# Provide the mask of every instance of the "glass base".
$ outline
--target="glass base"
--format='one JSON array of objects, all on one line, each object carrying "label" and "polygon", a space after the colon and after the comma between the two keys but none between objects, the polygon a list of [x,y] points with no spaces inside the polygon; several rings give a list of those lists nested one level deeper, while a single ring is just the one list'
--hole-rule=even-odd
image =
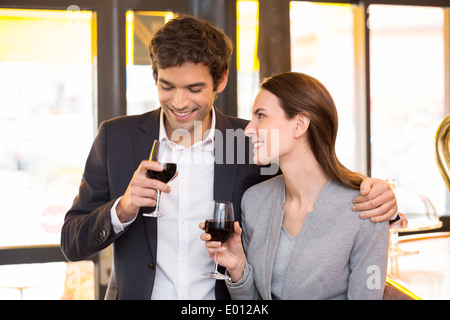
[{"label": "glass base", "polygon": [[224,280],[229,279],[229,277],[220,273],[216,271],[215,272],[207,273],[203,273],[202,276],[206,278],[216,279],[220,280]]},{"label": "glass base", "polygon": [[406,256],[411,255],[417,254],[420,252],[416,250],[415,251],[411,251],[405,250],[399,247],[398,240],[399,235],[398,234],[398,230],[394,228],[393,228],[391,229],[390,230],[390,238],[389,243],[390,241],[389,252],[389,256],[392,257]]},{"label": "glass base", "polygon": [[162,212],[156,211],[149,213],[143,213],[142,215],[146,217],[150,217],[161,218],[165,216],[160,213]]},{"label": "glass base", "polygon": [[405,250],[399,247],[400,246],[395,246],[390,248],[389,249],[389,256],[393,257],[398,256],[405,256],[418,254],[420,252],[417,250],[411,251]]}]

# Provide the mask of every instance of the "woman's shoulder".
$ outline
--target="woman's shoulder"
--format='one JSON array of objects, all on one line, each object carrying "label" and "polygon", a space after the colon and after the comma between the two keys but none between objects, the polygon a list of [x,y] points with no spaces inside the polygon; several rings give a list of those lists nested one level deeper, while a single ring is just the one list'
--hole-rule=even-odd
[{"label": "woman's shoulder", "polygon": [[284,201],[284,177],[281,175],[257,184],[247,189],[242,198],[241,207],[246,219],[251,219],[252,216],[260,216],[258,217],[269,215],[275,204],[280,203]]},{"label": "woman's shoulder", "polygon": [[349,188],[341,183],[330,179],[325,186],[315,203],[315,209],[323,215],[325,215],[329,221],[337,221],[347,223],[353,222],[358,223],[359,216],[358,213],[352,210],[353,199],[359,195],[359,190],[356,190]]},{"label": "woman's shoulder", "polygon": [[276,191],[285,186],[284,181],[283,175],[279,175],[254,185],[245,191],[243,198],[265,198],[268,196],[274,195]]},{"label": "woman's shoulder", "polygon": [[333,200],[333,202],[340,203],[347,205],[351,207],[353,203],[353,199],[360,194],[359,190],[352,189],[339,182],[330,179],[327,184],[325,188],[326,194],[330,199],[328,200]]},{"label": "woman's shoulder", "polygon": [[369,219],[361,219],[359,213],[361,212],[354,211],[352,210],[353,203],[353,199],[360,195],[360,191],[358,190],[352,189],[338,182],[330,180],[325,189],[325,193],[318,205],[322,211],[330,218],[330,221],[335,221],[336,225],[342,223],[349,229],[352,224],[356,228],[360,228],[367,224],[369,228],[375,227],[376,224],[372,223]]},{"label": "woman's shoulder", "polygon": [[283,176],[278,176],[257,184],[247,189],[242,198],[241,205],[241,215],[243,227],[248,238],[250,235],[256,243],[261,239],[267,236],[267,229],[272,219],[280,213],[284,199],[285,192]]}]

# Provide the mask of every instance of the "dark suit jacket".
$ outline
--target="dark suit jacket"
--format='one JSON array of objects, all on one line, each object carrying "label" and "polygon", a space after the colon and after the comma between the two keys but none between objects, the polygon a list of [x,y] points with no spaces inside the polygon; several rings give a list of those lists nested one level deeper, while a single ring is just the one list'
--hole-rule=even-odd
[{"label": "dark suit jacket", "polygon": [[[61,249],[68,260],[82,260],[94,255],[112,243],[114,249],[113,268],[106,296],[107,299],[150,299],[156,271],[157,223],[156,218],[147,218],[139,214],[135,221],[119,234],[115,233],[111,225],[110,211],[116,199],[124,194],[133,175],[142,160],[148,160],[153,140],[159,138],[160,116],[161,109],[156,110],[142,115],[121,117],[102,123],[87,160],[79,192],[71,209],[67,212],[61,235]],[[214,196],[215,200],[228,200],[233,201],[236,221],[240,221],[240,203],[242,195],[247,188],[271,176],[260,175],[260,167],[248,163],[249,156],[247,154],[245,163],[236,164],[243,159],[236,151],[240,143],[231,144],[234,154],[230,155],[230,148],[226,154],[224,150],[236,136],[243,133],[247,121],[225,115],[216,109],[216,127],[223,135],[223,149],[215,141]],[[216,299],[229,299],[229,295],[223,281],[216,281]],[[246,138],[245,151],[249,151],[249,142]]]}]

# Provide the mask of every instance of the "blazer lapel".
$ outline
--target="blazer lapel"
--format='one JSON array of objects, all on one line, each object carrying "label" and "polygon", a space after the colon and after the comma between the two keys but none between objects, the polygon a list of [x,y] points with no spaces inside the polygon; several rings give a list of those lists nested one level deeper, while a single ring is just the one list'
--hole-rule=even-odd
[{"label": "blazer lapel", "polygon": [[[233,127],[224,114],[217,109],[215,109],[216,115],[216,128],[214,146],[215,159],[214,172],[214,200],[223,200],[232,201],[233,192],[235,183],[238,166],[236,164],[236,145],[233,141],[235,134]],[[226,165],[226,151],[227,143],[234,148],[234,163]]]},{"label": "blazer lapel", "polygon": [[[159,139],[160,117],[161,108],[149,113],[149,117],[143,123],[140,127],[140,131],[133,140],[134,158],[136,169],[143,160],[148,160],[154,140]],[[154,262],[156,260],[157,236],[157,218],[152,218],[144,217],[139,213],[138,218],[144,220],[144,223],[147,234],[147,238],[149,242],[150,252]]]},{"label": "blazer lapel", "polygon": [[271,211],[272,213],[272,217],[268,231],[266,248],[267,248],[266,255],[263,272],[265,281],[265,286],[266,290],[264,299],[271,299],[271,284],[273,268],[275,257],[281,231],[283,216],[284,214],[282,208],[285,200],[284,189],[284,183],[283,187],[278,189],[276,193],[276,197]]},{"label": "blazer lapel", "polygon": [[149,158],[154,139],[159,139],[160,121],[160,114],[161,110],[160,108],[150,113],[149,112],[149,117],[143,123],[140,127],[140,132],[133,140],[133,144],[135,159],[135,163],[137,169],[142,160],[148,160]]}]

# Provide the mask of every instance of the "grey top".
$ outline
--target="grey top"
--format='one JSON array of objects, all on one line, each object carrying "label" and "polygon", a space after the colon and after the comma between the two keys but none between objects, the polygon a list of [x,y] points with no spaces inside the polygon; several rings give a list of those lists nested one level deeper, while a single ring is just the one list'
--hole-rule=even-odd
[{"label": "grey top", "polygon": [[248,259],[243,278],[235,284],[226,280],[232,299],[239,299],[382,299],[384,289],[387,263],[388,237],[388,222],[373,223],[369,220],[359,218],[359,214],[351,210],[352,201],[359,193],[333,181],[329,180],[315,202],[315,211],[308,212],[301,231],[296,237],[292,238],[293,246],[289,251],[289,243],[283,243],[280,250],[280,236],[282,228],[283,212],[282,208],[285,200],[285,184],[282,175],[254,186],[247,190],[242,199],[242,212],[243,244]]},{"label": "grey top", "polygon": [[293,237],[287,232],[283,226],[282,226],[279,240],[274,262],[271,286],[272,284],[272,299],[281,299],[282,295],[284,276],[295,245],[297,236]]}]

